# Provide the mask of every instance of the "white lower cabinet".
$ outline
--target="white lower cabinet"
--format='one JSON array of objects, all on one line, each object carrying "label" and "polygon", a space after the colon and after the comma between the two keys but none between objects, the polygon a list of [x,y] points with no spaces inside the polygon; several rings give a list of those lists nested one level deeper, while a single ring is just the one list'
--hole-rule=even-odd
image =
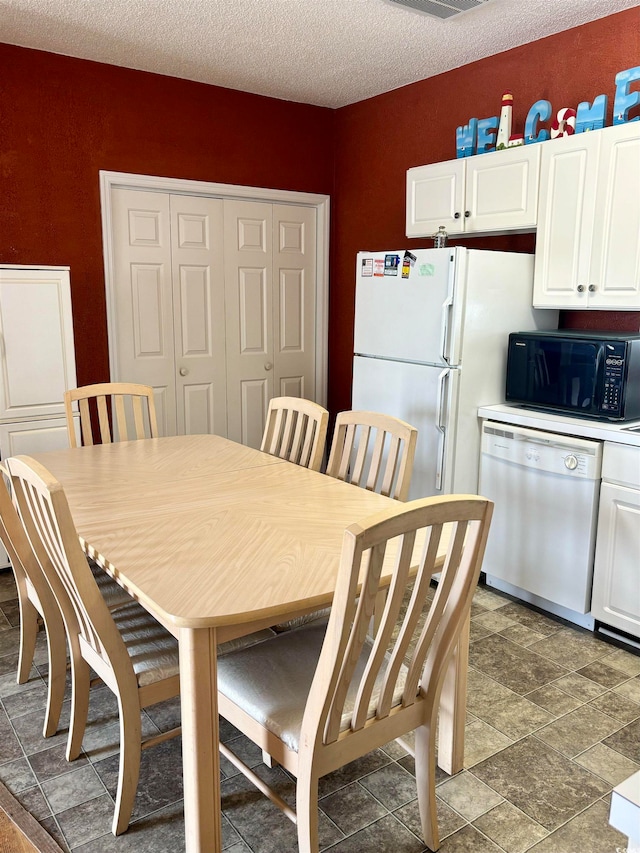
[{"label": "white lower cabinet", "polygon": [[[66,418],[51,418],[49,419],[36,419],[20,422],[10,422],[0,423],[0,454],[2,459],[18,455],[28,455],[53,450],[68,449],[69,443]],[[6,550],[0,544],[0,569],[8,567],[10,563]],[[79,415],[75,420],[75,424],[78,443],[80,442],[79,429]]]},{"label": "white lower cabinet", "polygon": [[592,616],[604,625],[623,631],[635,637],[640,637],[640,447],[605,442],[603,460],[603,480],[601,488],[594,569],[592,604]]},{"label": "white lower cabinet", "polygon": [[[0,447],[3,458],[18,455],[26,455],[60,449],[68,449],[69,441],[66,418],[53,418],[51,419],[37,419],[21,422],[10,422],[0,423]],[[79,443],[79,416],[75,420],[77,433]]]}]

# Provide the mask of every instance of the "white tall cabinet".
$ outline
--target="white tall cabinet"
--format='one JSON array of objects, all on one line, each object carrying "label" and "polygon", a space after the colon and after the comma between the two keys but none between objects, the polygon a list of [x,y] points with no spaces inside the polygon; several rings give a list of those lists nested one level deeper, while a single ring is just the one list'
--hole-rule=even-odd
[{"label": "white tall cabinet", "polygon": [[[68,388],[77,386],[70,290],[69,267],[48,267],[0,265],[0,455],[3,459],[13,455],[26,454],[68,447],[68,437],[63,404],[63,392]],[[0,567],[8,565],[7,552],[0,551]]]}]

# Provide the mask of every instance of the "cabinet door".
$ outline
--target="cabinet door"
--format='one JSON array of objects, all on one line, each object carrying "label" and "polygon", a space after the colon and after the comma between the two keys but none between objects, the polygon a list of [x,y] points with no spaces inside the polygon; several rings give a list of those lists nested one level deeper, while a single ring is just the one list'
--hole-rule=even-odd
[{"label": "cabinet door", "polygon": [[[12,423],[0,423],[0,457],[4,459],[17,455],[30,455],[36,453],[69,448],[69,443],[66,418],[43,419]],[[0,568],[8,567],[10,563],[6,550],[0,544]],[[78,444],[80,444],[79,425],[79,416],[74,419],[75,428]]]},{"label": "cabinet door", "polygon": [[63,395],[67,388],[75,387],[76,380],[69,272],[67,268],[6,268],[0,268],[0,419],[18,420],[33,417],[50,417],[64,414]]},{"label": "cabinet door", "polygon": [[534,278],[534,307],[586,308],[588,304],[589,271],[595,207],[596,176],[601,133],[591,132],[542,143],[537,235]]},{"label": "cabinet door", "polygon": [[529,145],[472,157],[466,160],[465,203],[465,232],[491,232],[511,230],[534,230],[537,219],[538,188],[540,161],[540,145]]},{"label": "cabinet door", "polygon": [[640,490],[632,489],[603,482],[601,489],[593,583],[592,612],[594,618],[610,626],[640,637],[640,573],[638,569],[638,556],[640,552]]},{"label": "cabinet door", "polygon": [[449,235],[462,233],[465,227],[463,213],[465,159],[461,159],[412,168],[407,171],[406,219],[406,237],[432,236],[442,224]]},{"label": "cabinet door", "polygon": [[632,122],[602,131],[596,196],[594,237],[589,284],[590,290],[589,307],[601,309],[632,310],[640,307],[640,122]]}]

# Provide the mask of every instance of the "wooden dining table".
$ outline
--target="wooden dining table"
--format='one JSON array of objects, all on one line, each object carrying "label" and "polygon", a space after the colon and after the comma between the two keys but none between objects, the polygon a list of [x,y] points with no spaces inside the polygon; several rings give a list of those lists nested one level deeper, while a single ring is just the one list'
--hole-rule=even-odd
[{"label": "wooden dining table", "polygon": [[[194,435],[141,440],[32,454],[63,484],[83,548],[177,638],[179,644],[186,853],[218,853],[222,850],[216,656],[217,644],[331,604],[345,527],[394,504],[393,500],[214,435]],[[468,640],[465,633],[451,663],[442,694],[439,728],[438,764],[450,774],[462,769]]]}]

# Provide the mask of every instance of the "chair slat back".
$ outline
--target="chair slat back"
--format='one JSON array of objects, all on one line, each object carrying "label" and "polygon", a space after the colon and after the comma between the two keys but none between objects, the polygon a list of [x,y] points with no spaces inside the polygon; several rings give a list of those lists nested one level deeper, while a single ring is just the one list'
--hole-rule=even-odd
[{"label": "chair slat back", "polygon": [[[345,533],[338,581],[325,640],[304,715],[301,743],[332,744],[341,732],[345,712],[350,714],[350,731],[359,732],[374,719],[379,720],[411,706],[429,691],[440,690],[449,661],[470,608],[481,567],[493,506],[485,497],[455,495],[417,500],[349,527]],[[393,573],[383,613],[364,664],[361,659],[370,626],[385,561],[392,560]],[[425,602],[433,573],[441,568],[437,553],[443,549],[445,532],[449,535],[441,576],[430,607],[425,617]],[[402,612],[408,580],[416,572],[408,607]],[[354,696],[353,681],[358,670],[353,708],[346,706],[348,693]]]},{"label": "chair slat back", "polygon": [[287,397],[279,397],[270,399],[265,428],[260,450],[319,472],[324,452],[329,414],[327,410],[315,402],[303,398]]},{"label": "chair slat back", "polygon": [[97,585],[80,544],[63,487],[44,466],[28,456],[10,457],[6,462],[10,472],[20,515],[32,548],[60,607],[68,634],[78,636],[111,668],[115,657],[127,653],[120,635]]},{"label": "chair slat back", "polygon": [[50,590],[30,544],[9,492],[8,471],[0,465],[0,540],[8,554],[21,595],[26,595],[25,585],[28,581],[34,589],[42,606],[56,606]]},{"label": "chair slat back", "polygon": [[417,429],[394,417],[374,412],[348,411],[337,414],[333,439],[326,474],[396,499],[406,500],[408,496],[417,440]]},{"label": "chair slat back", "polygon": [[89,447],[94,444],[93,424],[97,421],[101,443],[105,444],[117,440],[122,441],[149,437],[153,438],[159,436],[153,391],[150,386],[132,383],[99,383],[65,391],[64,395],[65,407],[70,446],[77,447],[77,441],[74,423],[73,403],[78,402],[82,444]]}]

